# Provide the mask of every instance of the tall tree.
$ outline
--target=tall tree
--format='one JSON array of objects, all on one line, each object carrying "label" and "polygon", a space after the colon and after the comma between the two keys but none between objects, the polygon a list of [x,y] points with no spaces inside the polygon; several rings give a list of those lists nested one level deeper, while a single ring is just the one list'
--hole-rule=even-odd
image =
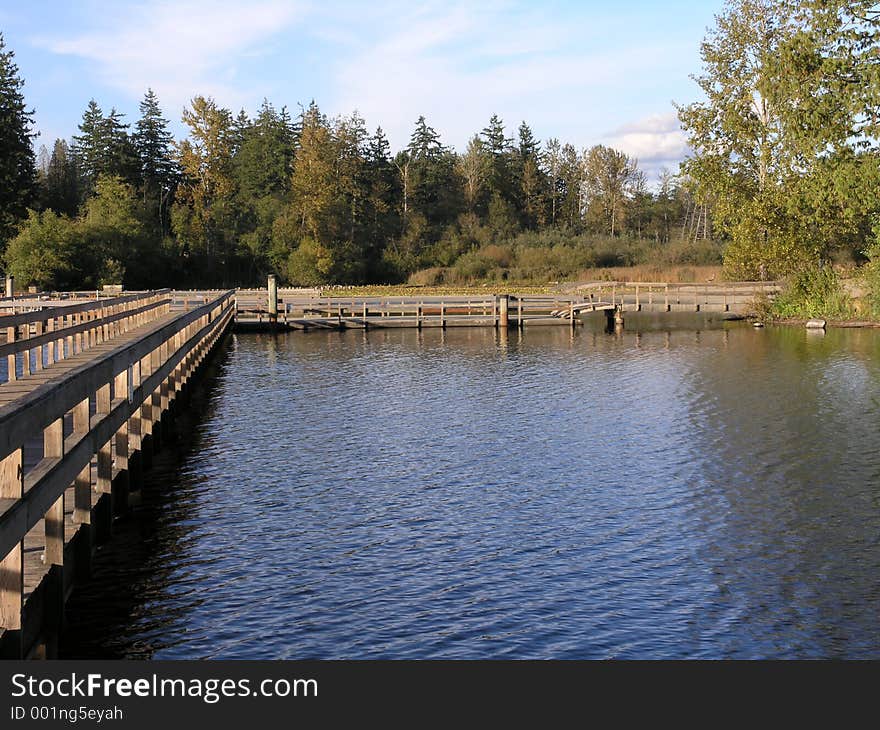
[{"label": "tall tree", "polygon": [[26,216],[28,207],[34,202],[37,190],[36,183],[35,161],[32,140],[36,135],[32,132],[34,112],[27,110],[22,91],[24,83],[14,59],[14,52],[6,49],[2,33],[0,33],[0,251],[4,250],[7,242],[14,233],[19,222]]},{"label": "tall tree", "polygon": [[853,22],[862,27],[855,30],[846,13],[866,11],[866,3],[814,2],[801,4],[782,0],[730,0],[701,46],[704,71],[697,79],[706,99],[679,109],[679,116],[695,154],[684,163],[683,170],[694,182],[698,203],[714,202],[715,224],[729,240],[724,261],[737,277],[779,276],[807,266],[815,266],[841,245],[857,248],[878,202],[865,199],[864,192],[876,189],[879,173],[876,155],[863,154],[873,119],[878,115],[876,60],[864,64],[859,54],[875,55],[871,16]]},{"label": "tall tree", "polygon": [[80,201],[79,177],[77,172],[76,165],[66,141],[62,139],[56,139],[46,172],[42,180],[43,189],[42,196],[43,206],[71,217],[76,215]]},{"label": "tall tree", "polygon": [[128,132],[130,125],[124,122],[125,115],[112,108],[110,112],[102,121],[103,144],[105,155],[98,173],[110,177],[119,177],[132,186],[140,185],[142,181],[139,159],[132,137]]},{"label": "tall tree", "polygon": [[548,180],[548,189],[550,224],[556,226],[558,213],[561,206],[561,201],[565,194],[565,181],[562,175],[563,165],[562,147],[558,139],[552,138],[547,141],[546,148],[542,156],[544,166],[547,172]]},{"label": "tall tree", "polygon": [[545,213],[544,209],[548,183],[547,178],[541,166],[541,155],[540,144],[535,138],[529,125],[523,120],[518,130],[518,143],[514,163],[514,177],[517,188],[516,193],[516,203],[523,226],[530,229],[544,223]]},{"label": "tall tree", "polygon": [[140,117],[136,123],[132,141],[138,161],[144,203],[156,212],[156,217],[163,235],[167,229],[168,219],[168,205],[171,199],[178,176],[178,170],[174,157],[174,140],[169,128],[169,122],[163,117],[158,99],[152,89],[148,89],[139,106]]},{"label": "tall tree", "polygon": [[612,236],[619,234],[624,222],[627,197],[632,183],[636,180],[637,168],[635,162],[619,151],[598,144],[585,153],[583,161],[583,206],[585,214],[600,222],[600,226]]},{"label": "tall tree", "polygon": [[487,182],[490,172],[490,161],[485,149],[483,140],[476,134],[469,141],[465,152],[459,157],[457,166],[459,174],[464,181],[464,198],[468,212],[477,213],[483,208]]},{"label": "tall tree", "polygon": [[79,127],[80,134],[73,137],[73,151],[82,180],[81,192],[86,196],[92,193],[98,177],[102,175],[122,177],[127,183],[134,185],[139,184],[141,179],[137,152],[128,131],[129,125],[123,121],[124,116],[114,108],[106,116],[96,101],[91,99],[86,109]]},{"label": "tall tree", "polygon": [[409,200],[409,207],[423,217],[429,227],[433,227],[435,233],[444,225],[454,220],[458,214],[459,187],[457,183],[455,169],[456,155],[441,142],[439,133],[427,124],[424,116],[419,116],[406,151],[410,162],[407,174],[407,193]]},{"label": "tall tree", "polygon": [[178,144],[178,160],[183,176],[172,212],[174,227],[187,252],[194,254],[199,268],[192,275],[216,275],[215,281],[232,282],[234,275],[234,202],[235,186],[231,171],[233,129],[231,112],[217,105],[213,99],[198,96],[193,99],[189,108],[184,110],[182,120],[189,128],[189,137]]},{"label": "tall tree", "polygon": [[388,242],[399,230],[400,223],[395,205],[399,192],[396,171],[392,162],[389,142],[380,126],[368,141],[366,153],[368,210],[369,220],[367,231],[367,248],[366,252],[367,276],[373,281],[386,275],[381,263],[382,252]]},{"label": "tall tree", "polygon": [[103,126],[104,114],[95,99],[91,99],[88,104],[78,128],[81,134],[73,136],[72,152],[77,162],[77,167],[81,177],[81,190],[84,195],[90,194],[98,175],[101,173],[106,152],[105,145],[106,141],[103,132]]},{"label": "tall tree", "polygon": [[512,168],[513,139],[506,136],[503,122],[495,113],[490,119],[488,125],[481,132],[490,161],[490,169],[488,181],[488,188],[490,195],[497,194],[504,200],[508,202],[513,202],[515,197],[514,192],[516,186],[513,177]]}]

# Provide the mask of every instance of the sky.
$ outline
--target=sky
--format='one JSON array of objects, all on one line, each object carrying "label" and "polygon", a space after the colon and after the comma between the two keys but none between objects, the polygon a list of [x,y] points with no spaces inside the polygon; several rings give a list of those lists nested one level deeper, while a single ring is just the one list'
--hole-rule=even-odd
[{"label": "sky", "polygon": [[0,0],[0,25],[7,47],[15,52],[28,105],[35,110],[38,145],[73,136],[87,104],[93,97],[106,113],[113,106],[135,122],[139,103],[148,87],[154,90],[177,138],[186,136],[180,113],[194,95],[212,96],[221,106],[253,113],[265,99],[296,114],[313,99],[329,117],[358,111],[371,130],[382,125],[394,151],[405,146],[420,114],[440,133],[443,142],[461,151],[494,113],[502,118],[511,137],[524,119],[539,139],[557,138],[580,149],[600,144],[613,146],[636,158],[651,178],[663,167],[673,170],[688,151],[672,105],[699,99],[699,89],[689,76],[700,71],[699,46],[722,0],[625,0],[615,3],[604,0],[417,2],[378,0],[369,3],[302,0]]}]

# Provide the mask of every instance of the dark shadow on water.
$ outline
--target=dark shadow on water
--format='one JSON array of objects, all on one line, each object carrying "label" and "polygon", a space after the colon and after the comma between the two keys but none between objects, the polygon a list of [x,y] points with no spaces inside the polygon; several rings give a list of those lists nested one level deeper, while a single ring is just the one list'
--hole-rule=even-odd
[{"label": "dark shadow on water", "polygon": [[128,637],[132,621],[144,621],[144,611],[156,610],[150,622],[159,632],[163,621],[162,606],[149,604],[153,586],[164,585],[168,569],[158,557],[175,552],[177,545],[186,538],[185,524],[190,505],[187,492],[176,488],[180,469],[192,454],[200,449],[205,435],[201,427],[212,416],[217,395],[217,380],[228,366],[231,337],[227,337],[207,365],[197,383],[181,402],[181,408],[176,412],[173,432],[159,453],[153,456],[152,468],[144,473],[142,491],[133,495],[133,506],[129,514],[115,522],[111,541],[97,549],[92,561],[92,577],[88,582],[76,587],[66,606],[66,622],[60,645],[60,659],[150,659],[154,648],[149,644],[133,645]]}]

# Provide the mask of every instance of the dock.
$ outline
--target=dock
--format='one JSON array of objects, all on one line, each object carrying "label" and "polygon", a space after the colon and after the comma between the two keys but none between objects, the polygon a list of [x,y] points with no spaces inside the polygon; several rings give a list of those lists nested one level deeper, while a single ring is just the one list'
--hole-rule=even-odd
[{"label": "dock", "polygon": [[180,401],[208,357],[231,326],[234,309],[234,291],[223,292],[184,312],[171,311],[172,298],[168,289],[71,305],[47,302],[43,308],[0,316],[5,338],[0,350],[7,368],[0,386],[0,651],[3,658],[55,657],[66,601],[75,583],[88,578],[93,550],[112,536],[113,519],[127,512],[130,494],[140,487],[140,474],[160,447]]},{"label": "dock", "polygon": [[[609,326],[619,325],[627,312],[711,312],[742,316],[753,310],[756,297],[774,297],[781,288],[777,282],[704,284],[598,282],[579,286],[570,291],[544,295],[493,294],[458,296],[346,296],[335,292],[329,296],[318,290],[278,289],[271,286],[261,290],[236,290],[235,327],[237,331],[360,329],[406,327],[411,328],[486,327],[577,326],[588,316],[603,312]],[[192,292],[197,301],[211,292]]]}]

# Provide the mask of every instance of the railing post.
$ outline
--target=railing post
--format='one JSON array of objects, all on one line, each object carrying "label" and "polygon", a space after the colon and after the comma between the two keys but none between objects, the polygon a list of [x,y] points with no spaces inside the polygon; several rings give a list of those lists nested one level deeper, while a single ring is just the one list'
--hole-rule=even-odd
[{"label": "railing post", "polygon": [[[96,489],[97,493],[112,494],[112,441],[100,446],[97,459],[97,480]],[[96,414],[102,416],[110,413],[111,407],[111,385],[107,383],[99,388],[96,393]]]},{"label": "railing post", "polygon": [[[16,354],[12,353],[7,356],[7,377],[9,382],[17,380],[16,365]],[[6,328],[6,340],[8,343],[12,343],[16,341],[17,327],[12,326]]]},{"label": "railing post", "polygon": [[[62,494],[49,509],[44,518],[45,532],[45,564],[63,566],[64,540],[64,494]],[[49,458],[61,459],[63,455],[63,419],[59,418],[44,429],[44,457]]]},{"label": "railing post", "polygon": [[[19,542],[9,553],[0,560],[0,627],[7,631],[6,642],[15,642],[14,646],[4,646],[4,653],[11,658],[21,658],[21,619],[24,586],[23,579],[23,542]],[[23,448],[18,448],[0,462],[0,499],[20,499],[23,495]]]},{"label": "railing post", "polygon": [[278,303],[277,278],[275,274],[270,274],[268,277],[268,302],[269,320],[272,327],[277,326]]},{"label": "railing post", "polygon": [[[75,479],[74,490],[74,502],[73,523],[78,524],[90,524],[91,520],[91,465],[89,462]],[[78,434],[86,434],[90,430],[89,417],[89,399],[84,399],[73,409],[73,431]]]}]

